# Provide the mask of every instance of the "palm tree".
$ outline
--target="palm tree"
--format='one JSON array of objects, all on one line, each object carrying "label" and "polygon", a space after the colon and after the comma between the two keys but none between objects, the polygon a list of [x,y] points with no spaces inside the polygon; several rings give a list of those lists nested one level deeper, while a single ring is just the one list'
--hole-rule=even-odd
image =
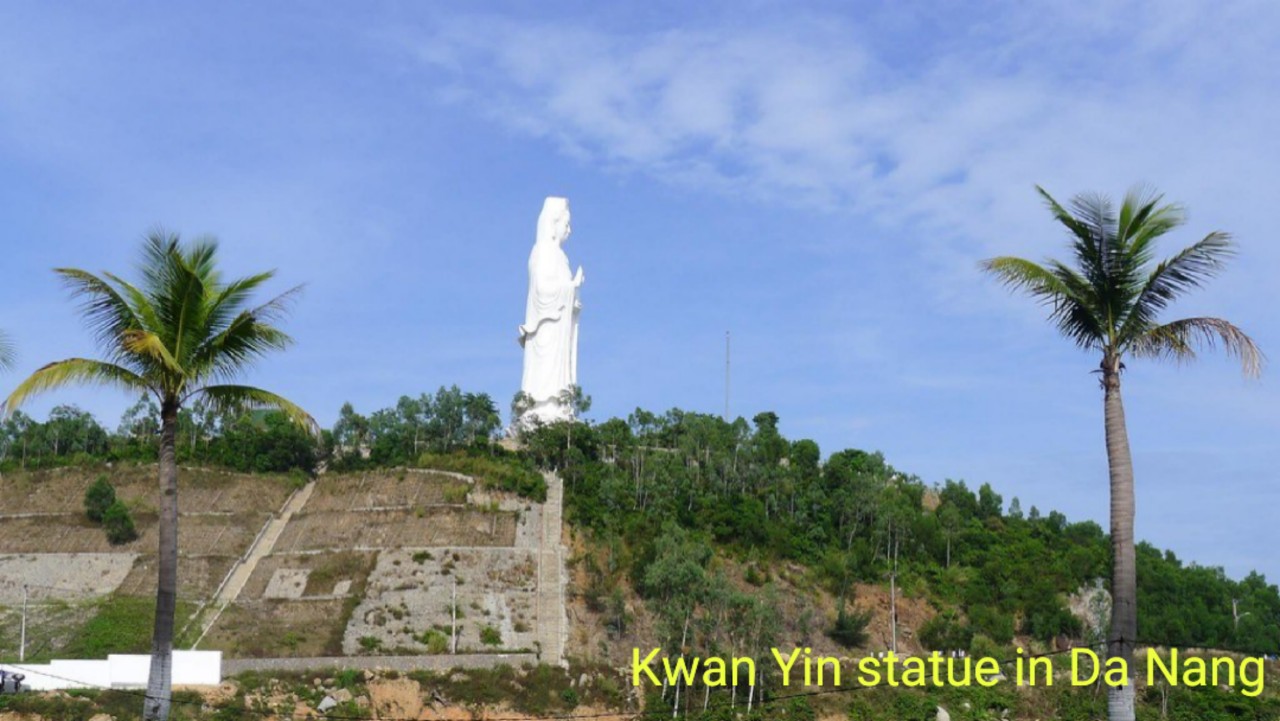
[{"label": "palm tree", "polygon": [[300,288],[292,289],[261,305],[249,306],[250,296],[275,274],[269,271],[223,283],[216,266],[216,241],[208,237],[184,246],[176,235],[155,231],[145,240],[140,284],[136,286],[109,272],[98,275],[74,268],[55,269],[76,296],[84,300],[82,311],[104,355],[104,359],[72,358],[45,365],[20,384],[5,401],[9,413],[35,394],[74,384],[101,384],[152,395],[160,406],[161,428],[159,462],[160,513],[159,518],[158,580],[150,673],[143,718],[160,721],[168,717],[171,698],[171,665],[177,589],[178,531],[176,436],[180,408],[197,396],[218,409],[274,408],[314,431],[316,422],[297,405],[269,391],[230,382],[251,362],[268,353],[286,348],[292,339],[271,324],[281,316]]},{"label": "palm tree", "polygon": [[[1163,322],[1157,318],[1171,302],[1216,276],[1235,251],[1227,233],[1215,232],[1164,260],[1155,263],[1154,241],[1186,222],[1183,208],[1176,204],[1162,204],[1162,196],[1139,189],[1129,191],[1117,212],[1109,198],[1089,193],[1072,198],[1069,211],[1037,186],[1052,215],[1068,230],[1074,265],[1051,259],[1042,265],[1016,257],[1000,257],[984,261],[981,267],[1012,289],[1023,291],[1048,306],[1059,331],[1083,349],[1101,354],[1100,377],[1104,398],[1105,437],[1110,477],[1113,611],[1107,654],[1124,659],[1132,670],[1137,624],[1134,532],[1134,479],[1121,395],[1121,378],[1126,357],[1190,361],[1200,349],[1219,347],[1240,360],[1246,377],[1259,375],[1264,358],[1252,339],[1232,323],[1214,317],[1193,317]],[[1134,720],[1132,672],[1129,685],[1109,689],[1108,708],[1111,721]]]}]

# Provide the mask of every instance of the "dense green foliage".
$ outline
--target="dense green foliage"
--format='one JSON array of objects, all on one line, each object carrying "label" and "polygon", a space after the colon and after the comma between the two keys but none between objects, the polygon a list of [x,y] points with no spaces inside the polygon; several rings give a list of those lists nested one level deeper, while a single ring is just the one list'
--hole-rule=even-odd
[{"label": "dense green foliage", "polygon": [[130,542],[139,538],[136,528],[128,507],[121,500],[116,500],[103,512],[102,524],[108,540],[112,545],[118,545]]},{"label": "dense green foliage", "polygon": [[[144,398],[125,412],[116,431],[109,432],[90,414],[71,405],[56,406],[43,424],[19,410],[0,423],[0,470],[33,469],[118,461],[157,462],[160,424],[159,409],[149,398]],[[317,439],[276,411],[218,412],[199,402],[178,412],[176,452],[179,463],[222,466],[246,472],[284,472],[296,469],[312,474],[323,450]]]},{"label": "dense green foliage", "polygon": [[502,422],[493,400],[486,394],[465,393],[455,385],[449,388],[442,387],[433,395],[421,394],[417,399],[402,395],[394,407],[379,410],[366,417],[357,413],[349,403],[343,405],[332,433],[332,468],[339,469],[410,465],[426,452],[443,453],[479,446],[487,447]]},{"label": "dense green foliage", "polygon": [[116,500],[116,493],[114,487],[105,475],[100,475],[86,490],[84,498],[84,506],[88,519],[96,523],[101,523],[107,510]]},{"label": "dense green foliage", "polygon": [[[277,411],[239,412],[218,409],[198,401],[178,412],[177,451],[181,463],[215,465],[246,472],[284,472],[296,469],[311,473],[326,459],[335,470],[411,465],[424,453],[450,453],[472,448],[487,449],[501,421],[489,395],[464,393],[455,386],[416,398],[402,397],[395,407],[379,410],[366,419],[345,404],[332,432],[318,439]],[[92,415],[71,405],[56,406],[43,424],[18,410],[0,424],[0,469],[37,468],[121,460],[152,462],[157,459],[160,410],[152,399],[144,396],[124,413],[115,432],[107,432]]]},{"label": "dense green foliage", "polygon": [[536,467],[527,459],[495,446],[477,450],[473,448],[466,452],[454,452],[449,454],[429,453],[423,454],[417,462],[420,467],[460,473],[477,478],[487,487],[508,491],[539,502],[545,501],[547,490],[546,481]]},{"label": "dense green foliage", "polygon": [[[1095,522],[1070,522],[1058,512],[1023,511],[1016,499],[1006,511],[1004,499],[985,483],[974,492],[966,483],[950,481],[933,488],[887,464],[881,455],[857,450],[838,451],[824,461],[815,442],[781,437],[774,413],[760,413],[750,423],[676,410],[660,415],[638,410],[629,417],[575,429],[570,445],[562,423],[527,432],[528,453],[545,467],[559,469],[566,480],[566,513],[571,520],[592,531],[603,546],[616,548],[613,564],[668,615],[685,603],[681,616],[696,616],[709,602],[694,565],[705,569],[713,547],[739,556],[794,560],[809,566],[836,596],[843,596],[852,581],[878,584],[894,573],[898,587],[956,613],[928,630],[930,641],[946,648],[965,642],[1007,644],[1017,635],[1048,641],[1060,636],[1093,641],[1105,623],[1091,629],[1067,609],[1068,596],[1109,577],[1109,538]],[[1257,574],[1236,582],[1217,569],[1182,565],[1173,555],[1142,544],[1139,555],[1140,602],[1142,640],[1280,653],[1280,591]],[[683,567],[660,570],[664,557],[680,557]],[[673,575],[669,586],[654,585],[653,575]],[[665,588],[686,590],[679,602],[667,597]],[[597,607],[608,606],[607,592],[595,596]]]}]

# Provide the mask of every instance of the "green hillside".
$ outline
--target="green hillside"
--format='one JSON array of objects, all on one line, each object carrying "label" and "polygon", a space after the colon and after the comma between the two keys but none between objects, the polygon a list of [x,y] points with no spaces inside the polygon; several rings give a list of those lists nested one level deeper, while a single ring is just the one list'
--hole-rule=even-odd
[{"label": "green hillside", "polygon": [[[675,410],[660,415],[638,410],[626,419],[532,429],[517,452],[498,445],[491,400],[453,388],[402,401],[367,417],[346,406],[336,427],[316,441],[273,416],[185,417],[180,451],[184,474],[181,622],[194,618],[270,512],[323,468],[314,494],[245,588],[251,600],[232,605],[206,641],[234,657],[443,652],[442,622],[377,604],[369,579],[403,571],[444,582],[450,572],[480,579],[476,553],[437,555],[414,547],[517,545],[528,510],[546,498],[545,470],[562,480],[569,555],[567,654],[574,666],[616,690],[599,697],[627,704],[621,675],[635,647],[660,647],[689,656],[749,655],[765,661],[772,646],[854,657],[895,648],[907,654],[963,650],[972,655],[1013,658],[1019,648],[1041,654],[1105,640],[1109,541],[1099,525],[1004,498],[990,486],[951,481],[932,488],[874,452],[846,449],[825,455],[815,442],[783,438],[773,413],[733,421]],[[0,456],[3,553],[135,553],[112,597],[42,609],[45,628],[58,628],[38,654],[145,649],[154,518],[151,483],[154,436],[146,406],[139,406],[111,433],[88,415],[63,406],[42,423],[18,414],[0,427]],[[1280,654],[1280,591],[1257,573],[1237,580],[1143,543],[1139,548],[1140,641],[1143,645]],[[988,718],[1007,708],[1022,717],[1095,718],[1103,699],[1089,689],[888,691],[787,699],[774,674],[764,676],[765,714],[786,706],[791,717],[855,713],[857,718],[908,718],[943,703],[956,718]],[[1176,709],[1171,718],[1275,718],[1276,694],[1247,700],[1229,691],[1150,688],[1140,697],[1144,710]],[[115,547],[81,516],[81,495],[97,477],[109,477],[136,520],[140,539]],[[686,690],[680,706],[693,717],[730,705],[739,714],[744,688]],[[465,608],[474,646],[483,652],[496,622],[477,600]],[[404,625],[402,636],[343,638],[343,629],[363,615],[374,624]],[[297,598],[271,598],[273,573],[303,573]],[[492,648],[516,650],[537,632],[517,617],[516,633]],[[33,532],[31,512],[64,524],[66,533]],[[467,507],[492,491],[527,505]],[[394,470],[405,466],[461,473],[476,479],[475,489],[451,476]],[[505,566],[517,597],[529,571]],[[672,693],[653,692],[644,703],[671,707]],[[539,710],[569,712],[571,693]],[[11,629],[15,608],[3,610]]]}]

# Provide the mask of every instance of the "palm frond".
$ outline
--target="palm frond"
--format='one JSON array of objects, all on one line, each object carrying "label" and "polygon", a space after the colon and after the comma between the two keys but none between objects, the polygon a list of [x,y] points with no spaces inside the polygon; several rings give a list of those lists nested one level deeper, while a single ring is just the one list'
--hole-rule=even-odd
[{"label": "palm frond", "polygon": [[[120,351],[120,339],[126,331],[152,328],[147,322],[145,298],[132,287],[107,274],[105,279],[84,270],[73,268],[56,268],[55,272],[71,290],[73,297],[82,298],[81,311],[98,344],[115,357]],[[122,287],[113,286],[113,282],[119,283]]]},{"label": "palm frond", "polygon": [[1124,262],[1124,246],[1117,236],[1118,217],[1111,201],[1101,194],[1091,193],[1078,194],[1071,199],[1069,211],[1040,186],[1037,190],[1054,216],[1071,234],[1070,244],[1080,276],[1087,280],[1090,312],[1095,314],[1095,325],[1103,329],[1102,338],[1113,336],[1116,325],[1129,296],[1134,292],[1134,277]]},{"label": "palm frond", "polygon": [[1030,260],[1011,256],[1002,256],[983,261],[979,264],[982,270],[996,277],[1003,284],[1013,290],[1025,291],[1046,303],[1053,303],[1070,295],[1070,291],[1052,271]]},{"label": "palm frond", "polygon": [[121,335],[121,346],[130,353],[145,357],[161,366],[172,375],[184,375],[184,370],[170,353],[158,336],[153,333],[142,330],[128,330]]},{"label": "palm frond", "polygon": [[1222,319],[1211,317],[1193,317],[1174,321],[1154,327],[1130,341],[1128,349],[1135,357],[1170,358],[1188,362],[1196,357],[1199,350],[1222,348],[1227,354],[1240,360],[1245,377],[1259,377],[1266,358],[1252,338],[1234,324]]},{"label": "palm frond", "polygon": [[6,333],[0,330],[0,370],[11,368],[15,362],[16,358],[16,349]]},{"label": "palm frond", "polygon": [[1090,228],[1080,220],[1075,217],[1043,188],[1037,185],[1036,189],[1052,214],[1058,222],[1064,226],[1078,239],[1088,239],[1091,234]]},{"label": "palm frond", "polygon": [[285,332],[271,325],[260,322],[251,311],[244,311],[222,332],[207,341],[193,353],[191,359],[192,371],[201,375],[226,380],[254,361],[270,352],[287,349],[293,342],[292,338]]},{"label": "palm frond", "polygon": [[276,271],[272,270],[238,279],[224,286],[212,296],[207,312],[208,324],[211,329],[223,330],[231,320],[239,314],[253,292],[264,283],[274,277]]},{"label": "palm frond", "polygon": [[37,394],[74,384],[91,384],[112,386],[133,392],[156,392],[154,388],[143,378],[127,368],[94,359],[72,358],[47,364],[36,371],[16,388],[3,403],[5,416],[10,414],[29,399]]},{"label": "palm frond", "polygon": [[305,289],[305,284],[299,284],[283,292],[266,302],[254,308],[251,312],[254,317],[261,322],[273,322],[281,319],[287,315],[296,301]]},{"label": "palm frond", "polygon": [[224,384],[204,387],[192,394],[201,396],[214,408],[220,412],[225,411],[238,412],[246,410],[265,409],[277,410],[283,413],[292,421],[314,435],[319,433],[319,427],[315,420],[299,406],[277,394],[251,386]]},{"label": "palm frond", "polygon": [[1143,186],[1136,186],[1127,193],[1122,205],[1117,233],[1118,238],[1125,244],[1128,264],[1133,267],[1143,267],[1152,260],[1154,241],[1186,222],[1184,207],[1178,204],[1161,204],[1163,195]]},{"label": "palm frond", "polygon": [[1060,331],[1083,347],[1092,347],[1103,333],[1097,321],[1092,288],[1086,279],[1065,265],[1052,260],[1046,267],[1022,258],[1005,256],[987,260],[980,265],[983,270],[997,277],[1003,284],[1012,289],[1026,292],[1050,307],[1050,318],[1057,324]]},{"label": "palm frond", "polygon": [[149,330],[158,334],[163,330],[163,324],[152,298],[141,289],[124,279],[112,273],[103,271],[103,276],[111,282],[128,303],[140,324],[139,327]]},{"label": "palm frond", "polygon": [[1054,309],[1051,319],[1056,322],[1061,333],[1071,339],[1080,347],[1086,349],[1101,347],[1109,336],[1106,321],[1108,317],[1105,298],[1100,297],[1097,287],[1082,275],[1059,261],[1051,260],[1048,264],[1050,270],[1068,292],[1071,300]]},{"label": "palm frond", "polygon": [[1149,273],[1133,302],[1121,337],[1140,335],[1153,325],[1155,317],[1177,298],[1189,291],[1200,287],[1220,273],[1225,267],[1226,261],[1235,256],[1235,249],[1228,234],[1214,231],[1199,241],[1160,263]]}]

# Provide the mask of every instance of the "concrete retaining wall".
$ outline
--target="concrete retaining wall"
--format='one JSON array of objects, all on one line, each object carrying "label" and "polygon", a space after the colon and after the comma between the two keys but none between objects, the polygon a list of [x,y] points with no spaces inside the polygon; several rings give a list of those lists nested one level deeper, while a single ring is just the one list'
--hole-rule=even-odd
[{"label": "concrete retaining wall", "polygon": [[[20,673],[24,675],[23,688],[38,691],[77,688],[146,688],[150,665],[150,655],[124,654],[111,654],[104,660],[54,660],[47,664],[0,664],[0,668],[9,674]],[[188,651],[174,650],[172,684],[177,685],[219,685],[222,679],[222,655],[220,651]]]},{"label": "concrete retaining wall", "polygon": [[222,664],[224,674],[231,676],[247,671],[290,672],[351,668],[360,669],[384,669],[405,672],[416,670],[444,671],[455,668],[491,668],[502,665],[518,666],[537,663],[537,657],[531,653],[513,653],[509,654],[469,654],[414,656],[384,656],[226,659]]}]

